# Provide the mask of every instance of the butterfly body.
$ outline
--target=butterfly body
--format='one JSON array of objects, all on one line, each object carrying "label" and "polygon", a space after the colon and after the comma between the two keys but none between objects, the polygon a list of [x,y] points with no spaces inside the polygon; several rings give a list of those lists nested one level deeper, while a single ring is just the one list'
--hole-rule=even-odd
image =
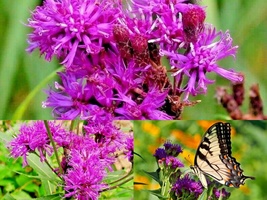
[{"label": "butterfly body", "polygon": [[193,171],[199,178],[203,186],[203,187],[207,188],[207,182],[205,176],[206,175],[211,177],[218,182],[227,186],[232,187],[239,187],[247,178],[254,179],[254,177],[247,176],[243,175],[243,171],[240,167],[240,163],[237,162],[235,158],[231,156],[231,127],[229,123],[218,122],[212,125],[206,132],[204,136],[202,141],[199,146],[194,160],[194,166],[190,166]]}]

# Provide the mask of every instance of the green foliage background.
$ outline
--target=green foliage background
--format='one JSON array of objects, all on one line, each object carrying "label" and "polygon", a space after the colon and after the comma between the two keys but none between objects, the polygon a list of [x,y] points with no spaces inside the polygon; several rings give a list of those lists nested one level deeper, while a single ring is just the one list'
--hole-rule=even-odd
[{"label": "green foliage background", "polygon": [[[48,84],[52,86],[57,77],[54,71],[60,67],[55,59],[51,63],[44,61],[44,57],[40,57],[37,51],[30,55],[25,52],[27,45],[27,34],[31,31],[23,24],[27,24],[27,20],[30,16],[30,11],[34,9],[41,1],[35,0],[20,1],[12,0],[8,1],[0,0],[0,36],[1,40],[0,51],[0,89],[1,93],[0,108],[0,119],[51,119],[51,110],[42,108],[40,103],[47,98],[43,91],[48,88]],[[227,68],[232,68],[245,74],[246,80],[246,96],[248,96],[248,90],[252,83],[259,83],[263,102],[267,102],[267,83],[265,78],[267,74],[266,66],[267,64],[267,14],[266,16],[267,5],[265,0],[253,0],[255,1],[239,0],[232,1],[224,0],[201,0],[201,4],[207,6],[207,22],[213,23],[217,27],[225,31],[229,29],[233,39],[233,43],[239,46],[239,49],[236,60],[231,59],[221,62],[221,65]],[[207,95],[203,96],[199,96],[195,99],[201,99],[202,103],[194,107],[186,108],[182,119],[211,119],[218,118],[226,112],[217,103],[214,97],[216,85],[224,85],[228,86],[229,82],[212,74],[211,78],[216,79],[216,84],[209,86]],[[243,109],[247,112],[247,104],[245,104]],[[38,87],[35,93],[34,88]],[[52,77],[46,77],[52,74]]]},{"label": "green foliage background", "polygon": [[[263,200],[267,198],[266,192],[267,170],[267,160],[266,162],[267,148],[266,144],[267,138],[267,121],[226,121],[231,124],[234,134],[232,134],[232,154],[240,163],[245,175],[255,176],[256,180],[246,180],[245,185],[238,189],[226,187],[227,191],[231,192],[230,200],[248,200],[252,199]],[[176,140],[174,136],[171,132],[175,130],[180,130],[186,135],[192,137],[195,135],[203,136],[206,129],[199,125],[206,121],[193,121],[135,121],[134,123],[135,153],[140,154],[142,158],[136,155],[134,159],[135,173],[135,182],[141,182],[147,178],[152,185],[152,187],[147,188],[151,190],[159,188],[144,172],[143,170],[150,172],[156,171],[157,167],[156,161],[152,154],[151,150],[155,148],[162,147],[162,144],[167,140],[171,140],[173,143],[180,144],[185,151],[190,153],[181,154],[177,157],[184,162],[186,172],[190,172],[189,166],[194,164],[187,161],[194,158],[196,150],[182,144],[181,141]],[[159,199],[144,190],[137,190],[137,185],[135,185],[135,199],[146,199],[148,200]],[[211,124],[216,121],[212,121]]]}]

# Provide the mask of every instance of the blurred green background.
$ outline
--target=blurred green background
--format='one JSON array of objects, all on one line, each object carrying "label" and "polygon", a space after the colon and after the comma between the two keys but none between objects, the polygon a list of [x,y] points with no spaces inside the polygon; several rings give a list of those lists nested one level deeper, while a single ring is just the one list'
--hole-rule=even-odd
[{"label": "blurred green background", "polygon": [[[157,167],[155,158],[153,156],[155,149],[162,146],[163,143],[167,140],[171,140],[173,143],[181,145],[184,152],[177,157],[185,164],[184,170],[189,170],[185,172],[190,172],[189,166],[193,164],[196,150],[205,132],[215,121],[195,121],[189,120],[185,121],[134,121],[134,134],[135,144],[134,149],[135,153],[140,154],[143,159],[136,155],[134,159],[135,181],[149,184],[145,186],[135,185],[135,199],[146,199],[153,200],[158,198],[149,194],[146,190],[154,190],[159,188],[159,186],[156,182],[151,180],[143,171],[144,170],[149,172],[156,171]],[[267,160],[266,162],[267,148],[266,144],[267,138],[267,121],[223,121],[231,123],[232,129],[231,137],[232,147],[232,155],[240,163],[245,175],[253,176],[257,179],[253,180],[246,180],[245,185],[240,187],[239,189],[226,187],[227,191],[231,192],[231,200],[239,199],[240,200],[250,200],[252,199],[263,200],[267,198],[266,192],[267,172]]]},{"label": "blurred green background", "polygon": [[[23,24],[27,24],[27,20],[30,16],[30,11],[34,9],[41,1],[35,0],[20,1],[10,0],[11,1],[0,0],[0,35],[2,43],[0,47],[0,89],[1,93],[0,108],[0,119],[22,118],[23,119],[51,119],[51,110],[42,108],[40,103],[47,98],[43,91],[48,88],[47,84],[53,85],[57,77],[54,76],[47,82],[41,88],[33,97],[27,106],[22,106],[26,111],[15,112],[16,110],[37,85],[41,83],[46,77],[59,67],[59,65],[56,60],[49,62],[44,61],[43,57],[40,57],[37,51],[30,55],[25,52],[27,45],[27,34],[31,31]],[[265,0],[253,0],[255,1],[239,0],[232,1],[224,0],[201,0],[201,4],[207,6],[207,22],[213,23],[217,27],[225,31],[229,29],[232,36],[234,45],[238,45],[239,48],[236,60],[230,58],[220,64],[226,68],[232,68],[245,74],[246,92],[246,98],[248,95],[248,90],[252,83],[259,83],[263,102],[267,102],[267,86],[265,78],[267,74],[267,14],[266,16],[267,5]],[[209,86],[207,95],[197,97],[197,99],[202,99],[202,103],[192,107],[184,109],[183,119],[211,119],[218,118],[225,113],[224,109],[219,106],[214,98],[216,86],[221,85],[229,86],[229,82],[212,74],[211,78],[217,79],[216,84]],[[248,106],[246,101],[243,109],[247,112]]]},{"label": "blurred green background", "polygon": [[[20,1],[13,0],[9,1],[0,0],[0,35],[3,44],[0,47],[0,89],[1,93],[0,108],[0,119],[9,119],[14,118],[15,111],[32,91],[38,85],[50,74],[60,66],[55,59],[50,63],[45,61],[43,57],[40,56],[37,50],[32,54],[28,54],[25,50],[27,47],[27,34],[30,33],[30,29],[25,26],[30,15],[30,13],[41,1],[36,0]],[[34,96],[30,102],[28,107],[23,107],[27,109],[22,117],[24,119],[52,119],[51,114],[51,110],[41,108],[41,102],[45,100],[46,96],[43,91],[48,88],[47,84],[53,86],[56,78],[56,74],[51,81],[46,82]]]}]

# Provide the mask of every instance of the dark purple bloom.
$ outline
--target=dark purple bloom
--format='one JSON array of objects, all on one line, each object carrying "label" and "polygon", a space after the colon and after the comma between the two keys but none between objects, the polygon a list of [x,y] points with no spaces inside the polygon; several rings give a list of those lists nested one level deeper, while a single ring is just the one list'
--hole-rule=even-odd
[{"label": "dark purple bloom", "polygon": [[186,174],[183,178],[179,178],[173,186],[171,190],[174,194],[176,198],[183,197],[187,199],[197,199],[198,197],[202,192],[203,191],[201,183],[197,182],[190,178],[188,174]]},{"label": "dark purple bloom", "polygon": [[120,1],[107,0],[103,1],[87,0],[83,1],[77,0],[63,0],[59,1],[53,0],[45,0],[43,6],[39,6],[32,12],[32,17],[29,21],[28,27],[33,28],[33,32],[29,35],[29,46],[27,51],[32,52],[36,47],[40,49],[41,54],[45,54],[45,58],[50,61],[53,55],[55,55],[62,60],[62,63],[69,67],[71,66],[76,55],[77,51],[81,50],[88,55],[93,54],[97,54],[104,49],[104,44],[112,42],[112,35],[113,25],[121,11],[121,5]]},{"label": "dark purple bloom", "polygon": [[221,199],[224,200],[228,199],[230,196],[230,192],[228,192],[224,189],[226,188],[223,188],[220,190],[216,188],[214,188],[213,191],[213,193],[216,199],[220,199],[219,198],[222,197]]},{"label": "dark purple bloom", "polygon": [[166,149],[161,148],[157,148],[159,149],[156,149],[155,154],[152,156],[156,157],[157,160],[160,160],[167,157],[168,156],[165,150]]},{"label": "dark purple bloom", "polygon": [[182,153],[182,149],[180,145],[176,144],[172,144],[170,141],[166,141],[164,144],[165,150],[168,155],[176,157],[177,156],[181,153]]}]

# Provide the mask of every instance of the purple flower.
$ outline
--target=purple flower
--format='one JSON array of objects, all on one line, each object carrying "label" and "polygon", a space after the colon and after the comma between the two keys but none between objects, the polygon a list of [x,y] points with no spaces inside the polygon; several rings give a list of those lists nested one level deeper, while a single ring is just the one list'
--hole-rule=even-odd
[{"label": "purple flower", "polygon": [[100,190],[106,186],[102,182],[106,174],[105,169],[105,163],[102,163],[99,157],[100,153],[98,149],[93,149],[89,146],[85,146],[84,148],[79,150],[77,149],[72,149],[68,163],[70,167],[67,172],[64,176],[65,186],[64,188],[66,192],[65,197],[74,197],[81,200],[88,199],[96,200],[98,198]]},{"label": "purple flower", "polygon": [[142,101],[142,102],[138,103],[130,98],[122,94],[119,94],[119,98],[116,100],[123,101],[124,105],[120,108],[115,109],[115,113],[119,114],[122,117],[116,117],[119,119],[134,119],[138,120],[143,119],[155,119],[153,120],[162,119],[172,119],[172,117],[163,112],[159,110],[162,105],[163,107],[167,93],[162,93],[158,90],[154,88],[153,87],[146,95]]},{"label": "purple flower", "polygon": [[[165,50],[176,49],[186,46],[188,42],[195,41],[198,37],[198,35],[202,30],[205,18],[205,13],[204,9],[199,6],[191,4],[187,4],[185,0],[173,1],[157,1],[153,0],[147,1],[142,1],[132,0],[133,8],[133,12],[141,15],[141,19],[146,20],[148,25],[147,25],[145,33],[149,33],[149,42],[155,42],[160,44],[160,48]],[[143,26],[138,24],[138,28]]]},{"label": "purple flower", "polygon": [[169,166],[173,169],[180,168],[184,167],[184,164],[177,158],[173,156],[167,156],[166,158],[166,162],[165,160],[167,166]]},{"label": "purple flower", "polygon": [[160,160],[167,157],[167,153],[166,153],[165,149],[161,148],[157,148],[159,149],[156,149],[155,154],[152,156],[156,157],[157,160]]},{"label": "purple flower", "polygon": [[[207,78],[208,72],[214,72],[233,82],[239,82],[243,80],[242,76],[234,71],[221,68],[216,62],[231,55],[235,55],[237,47],[232,45],[232,40],[228,32],[224,33],[217,33],[213,27],[205,26],[204,22],[206,15],[204,8],[198,5],[190,4],[185,0],[139,0],[132,0],[123,8],[121,0],[84,0],[45,0],[43,6],[36,7],[28,24],[33,30],[29,37],[29,46],[27,50],[31,52],[37,47],[48,61],[55,55],[65,66],[65,71],[59,74],[62,83],[55,83],[55,89],[50,89],[46,91],[48,95],[47,100],[43,103],[43,107],[52,107],[53,117],[60,119],[93,119],[111,114],[113,119],[129,119],[133,120],[142,119],[172,119],[179,116],[184,105],[183,101],[188,101],[190,95],[195,96],[199,94],[205,94],[207,90],[207,85],[215,82]],[[173,85],[167,74],[168,70],[161,63],[161,56],[166,56],[170,61],[174,78]]]},{"label": "purple flower", "polygon": [[[15,158],[22,156],[23,158],[23,166],[24,166],[28,165],[27,158],[28,154],[32,152],[37,151],[39,152],[40,160],[42,161],[46,160],[45,156],[46,152],[50,157],[52,155],[53,151],[52,145],[51,147],[50,145],[50,141],[48,137],[46,128],[43,121],[38,121],[28,124],[22,124],[19,131],[19,135],[15,138],[8,144],[8,148],[9,148],[11,152],[11,156]],[[61,135],[67,132],[63,129],[62,129],[60,125],[55,123],[51,121],[49,121],[49,125],[50,129],[52,135]]]},{"label": "purple flower", "polygon": [[41,54],[45,54],[45,58],[50,61],[53,55],[54,55],[63,60],[62,63],[69,67],[71,66],[76,55],[77,51],[81,50],[88,55],[93,54],[97,54],[104,49],[104,44],[112,42],[112,32],[114,23],[121,12],[121,5],[120,1],[107,0],[105,1],[87,0],[83,1],[77,0],[63,0],[59,1],[53,0],[46,0],[42,6],[38,6],[32,13],[32,17],[29,21],[28,27],[33,28],[33,32],[29,35],[29,46],[27,51],[32,52],[36,47],[40,49]]},{"label": "purple flower", "polygon": [[107,186],[103,182],[103,180],[106,175],[106,170],[108,169],[112,171],[111,167],[115,160],[114,153],[118,150],[122,150],[127,147],[125,146],[133,148],[133,137],[128,136],[130,140],[127,143],[126,135],[113,125],[108,115],[107,118],[92,119],[87,121],[86,125],[83,126],[84,134],[83,136],[79,135],[73,135],[73,136],[68,147],[69,151],[67,166],[63,163],[66,173],[63,177],[65,181],[65,187],[66,193],[65,197],[73,197],[79,199],[97,199],[100,191]]},{"label": "purple flower", "polygon": [[144,74],[146,70],[140,67],[135,63],[132,61],[126,63],[119,57],[115,58],[116,54],[115,55],[108,57],[111,59],[107,59],[106,67],[108,71],[112,77],[114,81],[114,90],[115,88],[118,93],[126,94],[128,93],[132,94],[135,89],[139,88],[141,83],[145,81],[144,80],[143,74]]},{"label": "purple flower", "polygon": [[122,132],[119,128],[112,124],[112,119],[111,115],[107,115],[106,118],[98,118],[92,119],[87,121],[87,124],[83,126],[86,135],[93,137],[96,144],[97,144],[98,148],[102,149],[105,153],[106,154],[110,154],[115,152],[116,151],[125,149],[126,145],[127,145],[126,138],[126,134]]},{"label": "purple flower", "polygon": [[224,189],[226,188],[222,188],[222,190],[216,189],[218,188],[213,188],[213,193],[216,199],[220,199],[218,198],[223,197],[221,199],[225,200],[229,198],[230,196],[230,192],[228,192]]},{"label": "purple flower", "polygon": [[113,95],[112,88],[112,80],[106,77],[101,76],[96,73],[90,77],[78,79],[74,73],[67,72],[65,73],[59,73],[62,80],[62,85],[56,82],[55,87],[61,92],[57,92],[51,89],[47,92],[49,96],[45,102],[43,102],[43,107],[52,107],[53,111],[54,117],[60,119],[74,119],[79,116],[82,119],[86,119],[95,116],[91,114],[97,114],[101,115],[104,111],[100,107],[105,106],[110,107],[111,105]]},{"label": "purple flower", "polygon": [[[184,75],[190,78],[184,88],[180,90],[185,92],[184,100],[188,100],[189,94],[194,96],[202,93],[206,93],[207,88],[207,84],[210,84],[214,82],[213,80],[209,80],[205,75],[209,72],[214,72],[225,78],[226,78],[233,82],[240,82],[244,79],[242,75],[231,70],[227,70],[220,67],[216,62],[220,60],[229,56],[233,56],[234,58],[238,46],[232,46],[232,39],[228,31],[224,33],[220,32],[216,33],[216,29],[211,26],[207,26],[204,30],[199,36],[198,41],[190,44],[190,51],[185,55],[180,54],[176,52],[172,51],[161,50],[162,54],[167,56],[170,60],[172,67],[177,70],[173,75],[179,80]],[[217,41],[213,41],[218,38],[220,39]]]},{"label": "purple flower", "polygon": [[180,145],[176,144],[172,144],[170,141],[166,141],[163,146],[165,147],[165,150],[168,155],[176,157],[177,156],[181,153],[182,153],[182,149]]},{"label": "purple flower", "polygon": [[202,192],[203,191],[201,183],[197,182],[196,183],[193,179],[189,178],[189,176],[187,173],[183,178],[179,178],[173,186],[171,190],[174,194],[176,198],[183,197],[187,199],[197,199],[198,197]]}]

